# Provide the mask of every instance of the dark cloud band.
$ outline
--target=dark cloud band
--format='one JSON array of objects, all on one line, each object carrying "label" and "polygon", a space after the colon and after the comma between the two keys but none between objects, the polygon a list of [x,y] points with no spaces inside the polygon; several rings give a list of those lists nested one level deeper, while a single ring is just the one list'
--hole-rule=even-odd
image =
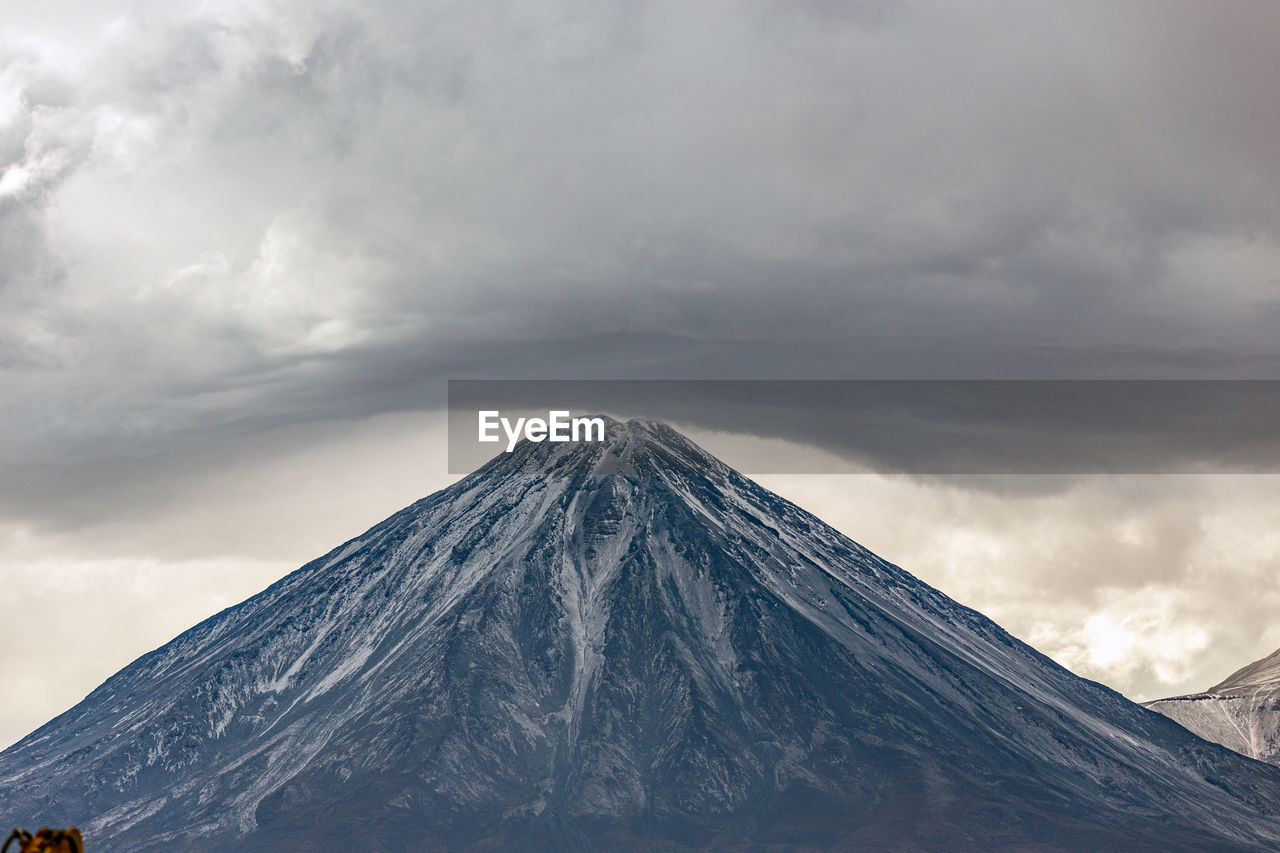
[{"label": "dark cloud band", "polygon": [[513,416],[564,409],[579,414],[594,412],[667,421],[695,429],[735,433],[811,446],[825,453],[808,457],[781,452],[765,441],[735,461],[750,473],[833,473],[853,471],[931,475],[1037,474],[1280,473],[1280,381],[1076,380],[1030,381],[1006,380],[726,380],[538,381],[467,380],[449,382],[450,472],[464,474],[493,452],[494,445],[477,442],[477,411],[496,410]]}]

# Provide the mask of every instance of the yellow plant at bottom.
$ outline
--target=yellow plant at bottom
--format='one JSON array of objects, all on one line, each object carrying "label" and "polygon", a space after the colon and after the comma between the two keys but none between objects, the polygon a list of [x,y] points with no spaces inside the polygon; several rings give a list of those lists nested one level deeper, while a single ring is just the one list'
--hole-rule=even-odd
[{"label": "yellow plant at bottom", "polygon": [[0,849],[0,853],[8,853],[10,845],[15,839],[19,844],[18,853],[83,853],[83,841],[80,831],[74,827],[64,830],[56,830],[45,827],[33,835],[25,830],[15,828]]}]

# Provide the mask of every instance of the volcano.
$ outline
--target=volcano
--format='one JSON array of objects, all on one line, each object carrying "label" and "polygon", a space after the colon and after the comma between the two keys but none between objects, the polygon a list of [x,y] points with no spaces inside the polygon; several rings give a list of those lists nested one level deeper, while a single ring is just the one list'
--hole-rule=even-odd
[{"label": "volcano", "polygon": [[81,825],[90,851],[589,850],[1260,850],[1280,846],[1280,770],[1209,743],[1102,686],[1075,676],[998,627],[739,474],[663,424],[611,421],[603,443],[526,443],[129,665],[68,711],[0,755],[0,819],[31,825]]}]

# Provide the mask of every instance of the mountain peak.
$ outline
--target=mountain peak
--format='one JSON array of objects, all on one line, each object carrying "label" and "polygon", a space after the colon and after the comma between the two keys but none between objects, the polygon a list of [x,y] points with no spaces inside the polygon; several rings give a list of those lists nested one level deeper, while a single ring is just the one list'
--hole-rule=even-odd
[{"label": "mountain peak", "polygon": [[511,454],[520,458],[522,464],[531,464],[542,467],[550,464],[550,472],[562,470],[557,460],[570,458],[581,464],[607,457],[627,460],[640,456],[656,456],[667,461],[678,461],[712,468],[720,467],[722,463],[675,429],[660,421],[636,419],[621,421],[605,415],[592,415],[601,419],[605,425],[603,441],[553,442],[534,442],[525,437],[519,441]]},{"label": "mountain peak", "polygon": [[1210,693],[1236,693],[1267,688],[1280,694],[1280,649],[1269,655],[1238,670],[1210,689]]},{"label": "mountain peak", "polygon": [[1203,738],[1253,758],[1273,764],[1280,764],[1280,650],[1236,671],[1221,682],[1202,693],[1177,696],[1146,703],[1146,707],[1165,715]]},{"label": "mountain peak", "polygon": [[671,479],[720,481],[729,476],[740,477],[717,458],[664,422],[636,419],[622,421],[606,416],[594,416],[605,421],[604,440],[598,441],[555,442],[521,439],[510,452],[501,452],[462,481],[468,483],[481,480],[516,487],[532,478],[541,482],[556,482],[569,478],[580,488],[603,477],[616,476],[642,481],[661,475]]},{"label": "mountain peak", "polygon": [[999,628],[732,470],[663,423],[611,420],[602,443],[525,443],[123,669],[77,706],[0,755],[2,810],[20,823],[82,824],[95,847],[201,850],[346,849],[349,826],[373,827],[369,849],[510,849],[732,849],[769,846],[798,850],[871,847],[976,850],[1034,845],[1047,850],[1257,849],[1280,841],[1280,772],[1203,743],[1172,723],[1052,663]]}]

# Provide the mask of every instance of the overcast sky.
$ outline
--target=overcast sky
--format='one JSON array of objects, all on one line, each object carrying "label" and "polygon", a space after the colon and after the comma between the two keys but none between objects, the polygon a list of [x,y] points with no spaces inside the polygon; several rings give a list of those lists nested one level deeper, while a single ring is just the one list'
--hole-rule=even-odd
[{"label": "overcast sky", "polygon": [[[519,2],[0,2],[0,604],[8,615],[0,661],[8,701],[0,705],[0,745],[66,708],[126,662],[449,480],[444,459],[444,381],[451,377],[956,378],[1280,378],[1280,50],[1280,6],[1275,3],[817,0]],[[1035,485],[871,476],[766,478],[766,483],[1083,674],[1142,699],[1204,687],[1280,645],[1280,482],[1267,476],[1039,478]],[[733,442],[698,435],[713,452]]]}]

